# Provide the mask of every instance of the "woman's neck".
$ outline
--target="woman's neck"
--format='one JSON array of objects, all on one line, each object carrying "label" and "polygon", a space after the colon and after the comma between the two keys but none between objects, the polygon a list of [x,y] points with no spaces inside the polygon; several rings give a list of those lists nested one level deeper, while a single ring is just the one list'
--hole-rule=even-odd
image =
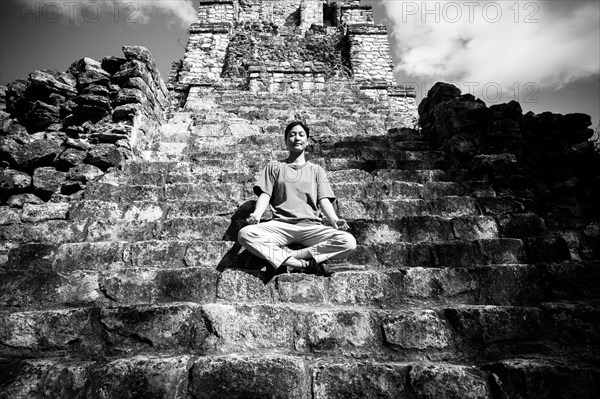
[{"label": "woman's neck", "polygon": [[286,161],[287,163],[300,165],[306,163],[305,154],[304,150],[303,152],[296,153],[292,153],[291,151]]}]

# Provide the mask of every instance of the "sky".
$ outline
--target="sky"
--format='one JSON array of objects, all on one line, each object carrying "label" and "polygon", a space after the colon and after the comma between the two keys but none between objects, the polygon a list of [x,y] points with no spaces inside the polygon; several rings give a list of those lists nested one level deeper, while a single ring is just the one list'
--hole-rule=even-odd
[{"label": "sky", "polygon": [[[376,23],[387,25],[396,78],[399,84],[415,87],[419,102],[436,81],[449,82],[485,101],[489,105],[515,100],[520,102],[524,111],[565,113],[580,112],[591,115],[594,127],[600,122],[600,0],[580,1],[538,0],[458,1],[444,0],[434,1],[362,0],[366,4],[373,5]],[[172,62],[183,57],[190,24],[196,20],[197,0],[67,0],[61,1],[39,0],[0,0],[0,83],[5,84],[14,79],[25,78],[35,69],[66,70],[72,62],[84,57],[99,59],[107,55],[122,56],[121,45],[143,45],[151,51],[163,76],[167,78]]]}]

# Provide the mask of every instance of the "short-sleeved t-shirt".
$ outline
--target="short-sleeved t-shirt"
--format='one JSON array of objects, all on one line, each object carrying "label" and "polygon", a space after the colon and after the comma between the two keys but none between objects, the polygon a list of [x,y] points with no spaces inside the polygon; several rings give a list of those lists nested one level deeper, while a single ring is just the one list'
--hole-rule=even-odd
[{"label": "short-sleeved t-shirt", "polygon": [[292,223],[298,223],[302,222],[317,223],[321,221],[318,204],[321,199],[328,198],[331,202],[335,201],[334,193],[327,179],[326,172],[321,166],[308,162],[299,166],[286,163],[285,161],[276,161],[268,164],[264,169],[254,187],[255,194],[259,195],[264,192],[270,196],[270,204],[273,210],[274,219]]}]

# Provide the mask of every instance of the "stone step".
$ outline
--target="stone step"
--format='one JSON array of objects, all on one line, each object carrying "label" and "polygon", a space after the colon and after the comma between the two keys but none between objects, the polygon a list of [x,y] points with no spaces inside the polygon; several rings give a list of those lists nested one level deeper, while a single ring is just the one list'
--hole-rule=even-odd
[{"label": "stone step", "polygon": [[[359,220],[350,222],[351,231],[360,247],[349,259],[350,263],[367,264],[371,267],[407,266],[452,266],[459,267],[497,263],[525,263],[528,258],[530,262],[553,262],[571,259],[565,239],[555,235],[523,238],[495,238],[484,230],[474,236],[467,230],[465,234],[442,230],[430,232],[427,227],[449,228],[449,224],[441,218],[438,224],[434,219],[408,218],[381,222]],[[119,242],[156,241],[209,241],[235,241],[239,230],[244,224],[243,220],[222,216],[200,216],[196,217],[177,217],[161,220],[100,220],[96,217],[75,221],[56,220],[0,226],[0,236],[5,243],[4,254],[6,261],[19,267],[33,257],[49,256],[63,243],[82,245],[86,243],[112,242],[116,246]],[[478,226],[494,225],[493,219],[454,219],[455,225]]]},{"label": "stone step", "polygon": [[536,265],[492,265],[456,268],[448,267],[412,267],[380,268],[346,271],[348,264],[332,262],[326,266],[334,274],[329,277],[300,274],[284,274],[273,277],[273,272],[260,272],[267,264],[257,259],[247,259],[243,262],[230,262],[226,254],[238,252],[238,248],[227,242],[170,242],[140,242],[136,243],[90,243],[66,244],[56,248],[45,246],[25,246],[21,251],[39,254],[38,258],[30,256],[27,264],[13,262],[6,265],[0,273],[0,306],[7,308],[35,308],[116,304],[156,303],[177,301],[210,302],[218,298],[225,301],[278,303],[283,302],[371,306],[387,308],[418,301],[449,303],[516,305],[533,304],[543,300],[600,298],[600,263],[571,261]]},{"label": "stone step", "polygon": [[[222,136],[216,136],[197,134],[191,134],[177,126],[163,125],[162,143],[176,142],[189,144],[190,148],[200,151],[212,151],[221,152],[236,151],[253,152],[286,150],[283,130],[278,127],[269,126],[260,128],[263,132],[256,134],[246,134]],[[322,154],[327,151],[335,150],[355,154],[367,153],[372,155],[374,150],[382,154],[392,154],[397,150],[426,151],[430,149],[429,142],[421,139],[416,135],[361,136],[317,135],[311,134],[308,140],[307,153],[313,155]]]},{"label": "stone step", "polygon": [[88,219],[74,220],[46,220],[34,224],[28,223],[23,223],[0,226],[0,238],[3,243],[36,243],[53,245],[64,243],[111,241],[182,240],[235,240],[241,223],[240,221],[232,221],[230,217],[216,216],[174,218],[167,220],[109,220],[105,221]]},{"label": "stone step", "polygon": [[[233,169],[252,168],[259,171],[265,166],[269,159],[276,160],[281,158],[277,156],[272,156],[264,153],[260,155],[265,162],[258,165],[257,162],[247,163],[236,155],[230,155],[230,160],[222,159],[203,160],[202,162],[194,162],[178,160],[156,160],[130,161],[126,162],[123,168],[123,174],[126,175],[144,173],[152,173],[197,174],[211,172],[218,174],[223,169],[230,171]],[[355,177],[354,173],[371,172],[376,180],[386,180],[409,181],[423,183],[433,181],[444,181],[448,180],[442,170],[433,168],[419,169],[383,168],[377,168],[373,167],[368,169],[362,168],[338,168],[329,172],[332,176],[336,173],[340,174],[349,173],[351,177]],[[333,160],[330,164],[334,164],[339,161]]]},{"label": "stone step", "polygon": [[564,351],[597,358],[600,353],[600,303],[548,303],[527,307],[480,305],[461,305],[445,307],[413,306],[391,310],[347,308],[324,308],[316,310],[312,307],[288,305],[214,303],[210,304],[174,303],[166,305],[151,305],[81,308],[19,312],[0,312],[0,356],[54,356],[61,354],[84,356],[154,354],[170,351],[204,354],[229,353],[248,353],[265,350],[278,350],[301,354],[321,354],[403,360],[491,359],[520,354],[558,354]]},{"label": "stone step", "polygon": [[[400,149],[395,150],[368,148],[353,149],[349,148],[335,148],[337,149],[309,152],[307,159],[313,162],[318,163],[327,169],[338,170],[326,166],[339,163],[343,160],[357,164],[365,165],[364,169],[383,169],[387,168],[396,169],[435,169],[443,159],[441,152],[408,150]],[[199,163],[216,159],[241,159],[241,149],[250,151],[244,158],[254,162],[259,159],[269,159],[274,160],[284,158],[287,153],[282,145],[272,148],[261,146],[255,146],[248,149],[243,146],[235,146],[229,150],[217,149],[206,149],[201,145],[190,145],[178,142],[165,142],[160,145],[159,151],[141,151],[142,159],[149,161],[165,161],[182,159],[195,161]]]},{"label": "stone step", "polygon": [[[217,300],[225,302],[277,304],[282,303],[310,304],[322,306],[363,306],[387,309],[420,303],[447,304],[535,305],[543,301],[558,299],[600,298],[598,263],[551,264],[542,266],[522,265],[494,265],[459,268],[412,268],[404,267],[388,270],[339,271],[328,277],[297,273],[276,275],[257,270],[263,264],[255,263],[255,269],[228,269],[218,272],[222,267],[206,267],[201,262],[207,260],[195,258],[190,248],[188,255],[189,262],[200,266],[187,266],[179,254],[174,255],[172,264],[166,263],[169,256],[165,255],[151,267],[135,267],[141,259],[135,256],[126,262],[117,256],[109,260],[105,254],[105,264],[88,265],[84,258],[81,263],[67,263],[63,257],[47,268],[23,271],[6,271],[0,275],[0,306],[6,309],[38,309],[80,306],[95,306],[153,304],[176,302],[210,303]],[[581,286],[581,291],[573,290],[575,285]],[[154,253],[161,254],[160,247]],[[225,265],[232,268],[240,265]]]},{"label": "stone step", "polygon": [[[350,223],[353,234],[361,235],[363,230],[368,233],[393,234],[401,241],[418,242],[428,240],[471,239],[503,237],[528,237],[540,235],[546,231],[540,218],[536,214],[479,215],[472,201],[464,201],[459,197],[442,197],[432,201],[412,199],[359,201],[339,199],[335,206],[340,217],[345,217]],[[235,223],[243,223],[255,206],[255,200],[239,198],[233,200],[222,198],[188,198],[183,194],[177,196],[172,193],[168,199],[158,197],[165,194],[157,189],[149,189],[149,186],[138,186],[139,190],[135,192],[136,197],[146,197],[145,201],[131,200],[131,190],[124,190],[120,193],[104,193],[101,200],[87,199],[65,208],[60,217],[76,221],[100,219],[106,221],[137,221],[141,222],[166,221],[176,218],[192,218],[213,216],[228,217]],[[36,217],[41,221],[51,217],[51,207],[39,206],[36,210]],[[26,222],[35,212],[27,207],[19,216]],[[268,210],[263,216],[263,221],[270,220],[273,216]],[[234,191],[232,192],[219,195],[240,195]]]},{"label": "stone step", "polygon": [[[103,181],[88,183],[83,196],[87,200],[96,200],[116,202],[181,200],[182,201],[224,201],[236,203],[256,199],[253,189],[256,182],[255,177],[235,172],[221,175],[231,182],[207,182],[150,184],[118,184]],[[393,206],[403,206],[393,202],[398,200],[421,199],[437,202],[432,212],[453,213],[459,212],[473,214],[479,213],[475,198],[461,196],[465,193],[461,185],[449,182],[431,182],[423,184],[410,182],[363,181],[354,183],[330,183],[338,200],[337,204],[342,208],[342,202],[351,201],[347,206],[356,208],[356,212],[373,208],[376,201],[380,209],[383,205],[378,203],[385,200]],[[160,183],[164,181],[160,175],[145,175],[132,179],[146,183]],[[241,182],[235,181],[234,178],[241,178]],[[441,206],[447,209],[437,210]],[[178,178],[171,174],[170,178]]]},{"label": "stone step", "polygon": [[[81,270],[112,270],[127,267],[153,267],[170,268],[193,267],[227,267],[261,269],[266,263],[246,252],[238,255],[241,247],[232,241],[187,239],[160,240],[154,239],[131,241],[124,241],[124,239],[134,237],[135,233],[123,235],[123,240],[76,242],[13,243],[7,253],[6,261],[2,263],[2,269],[7,271],[66,272]],[[359,244],[356,251],[344,262],[330,262],[332,271],[351,270],[382,270],[406,267],[465,267],[496,264],[509,264],[524,263],[527,257],[522,240],[505,238],[468,241],[461,240],[413,243],[401,242],[384,242],[390,239],[366,239],[357,236]],[[88,238],[99,238],[99,234],[92,230]]]},{"label": "stone step", "polygon": [[[432,201],[409,199],[360,201],[339,199],[336,208],[339,216],[348,218],[352,228],[351,232],[360,237],[374,234],[373,238],[380,236],[394,236],[397,240],[412,242],[450,240],[455,238],[468,240],[503,237],[525,238],[539,236],[546,232],[543,220],[534,214],[528,213],[497,215],[478,215],[477,203],[465,197],[442,197]],[[182,194],[163,201],[159,198],[151,199],[154,194],[157,198],[163,194],[160,190],[139,186],[146,190],[147,195],[140,195],[141,190],[136,192],[136,196],[149,198],[145,201],[131,201],[131,197],[122,196],[114,192],[104,200],[85,200],[66,208],[61,217],[76,221],[99,219],[104,221],[163,222],[178,218],[219,217],[229,217],[232,224],[240,225],[254,208],[254,199],[242,203],[243,199],[223,201],[188,199]],[[24,220],[35,214],[39,222],[52,218],[52,212],[42,205],[32,211],[27,206],[20,216]],[[271,219],[270,212],[265,212],[264,220]],[[23,227],[36,228],[32,224]],[[239,193],[225,193],[231,196]]]},{"label": "stone step", "polygon": [[[112,182],[122,184],[154,185],[161,186],[168,183],[195,183],[204,184],[208,183],[247,182],[253,183],[260,176],[261,168],[257,168],[255,164],[246,164],[240,162],[227,169],[222,169],[222,160],[213,162],[198,163],[182,162],[156,162],[150,163],[130,162],[126,164],[123,171],[104,176],[99,182]],[[393,170],[387,169],[375,170],[371,173],[358,169],[350,169],[346,170],[331,171],[327,174],[330,182],[340,184],[350,184],[359,183],[366,184],[374,182],[388,183],[397,182],[415,183],[434,186],[442,186],[446,184],[450,187],[456,187],[458,183],[446,182],[444,174],[441,170]]]},{"label": "stone step", "polygon": [[276,353],[245,355],[236,354],[204,356],[188,355],[136,356],[90,360],[52,358],[44,359],[0,359],[0,366],[6,373],[6,381],[0,389],[0,396],[15,398],[33,397],[38,392],[44,391],[50,397],[120,398],[128,397],[155,398],[169,397],[178,398],[196,397],[221,398],[263,397],[293,399],[372,398],[401,398],[412,399],[435,398],[493,399],[498,391],[511,398],[528,397],[574,399],[595,399],[600,389],[600,371],[597,365],[559,358],[540,357],[507,359],[487,364],[465,365],[442,362],[384,362],[367,359],[350,360],[333,357],[320,359]]}]

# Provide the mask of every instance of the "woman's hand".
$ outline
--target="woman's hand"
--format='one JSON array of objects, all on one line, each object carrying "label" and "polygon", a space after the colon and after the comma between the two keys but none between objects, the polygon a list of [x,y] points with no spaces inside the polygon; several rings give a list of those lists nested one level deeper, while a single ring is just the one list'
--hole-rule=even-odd
[{"label": "woman's hand", "polygon": [[253,213],[252,212],[246,220],[246,223],[249,224],[257,224],[260,222],[260,218],[258,217]]},{"label": "woman's hand", "polygon": [[349,229],[349,225],[347,224],[346,220],[342,219],[338,219],[334,225],[334,229],[335,228],[339,230],[346,231]]}]

